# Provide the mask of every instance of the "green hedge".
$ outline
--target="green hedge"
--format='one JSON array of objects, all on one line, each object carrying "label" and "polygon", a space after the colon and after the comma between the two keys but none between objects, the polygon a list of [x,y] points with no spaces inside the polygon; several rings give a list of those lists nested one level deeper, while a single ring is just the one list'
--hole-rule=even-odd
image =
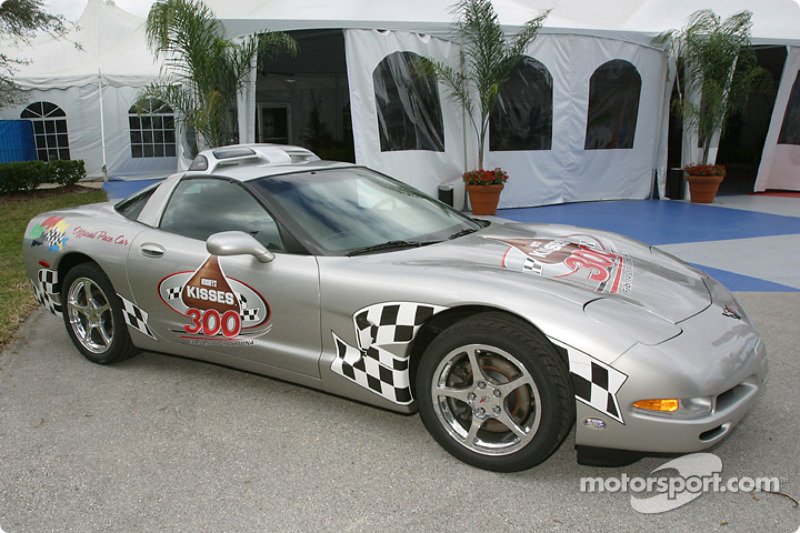
[{"label": "green hedge", "polygon": [[86,171],[82,160],[75,161],[54,161],[50,163],[39,161],[0,163],[0,193],[13,193],[33,190],[42,184],[49,183],[63,185],[71,185],[86,177]]}]

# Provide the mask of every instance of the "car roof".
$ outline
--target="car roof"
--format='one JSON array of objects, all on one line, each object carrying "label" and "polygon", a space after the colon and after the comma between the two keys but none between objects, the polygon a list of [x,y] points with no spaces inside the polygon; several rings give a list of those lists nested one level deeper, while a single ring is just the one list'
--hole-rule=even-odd
[{"label": "car roof", "polygon": [[[212,173],[203,173],[205,174],[232,179],[243,182],[249,181],[265,177],[300,172],[319,171],[336,168],[346,168],[359,166],[352,163],[319,160],[302,163],[268,164],[252,165],[218,168]],[[186,174],[193,174],[195,173],[189,172]]]},{"label": "car roof", "polygon": [[225,146],[201,151],[193,161],[188,171],[180,174],[200,174],[220,176],[244,182],[268,176],[296,172],[351,167],[356,165],[351,163],[323,161],[315,154],[309,150],[298,146],[262,143]]}]

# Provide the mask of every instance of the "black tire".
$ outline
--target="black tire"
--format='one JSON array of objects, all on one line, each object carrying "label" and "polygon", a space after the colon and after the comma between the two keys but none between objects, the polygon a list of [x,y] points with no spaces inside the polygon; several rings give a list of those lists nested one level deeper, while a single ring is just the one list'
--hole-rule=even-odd
[{"label": "black tire", "polygon": [[112,364],[131,357],[139,352],[133,344],[122,314],[122,305],[109,279],[96,263],[87,262],[79,264],[69,270],[64,278],[61,289],[62,313],[67,332],[75,345],[85,358],[97,364]]},{"label": "black tire", "polygon": [[[549,341],[531,325],[511,316],[495,312],[488,312],[470,317],[447,328],[431,342],[420,361],[415,380],[417,400],[422,420],[430,433],[445,450],[464,462],[482,469],[499,472],[513,472],[528,469],[542,462],[556,450],[568,433],[575,419],[575,406],[570,384],[567,365]],[[482,371],[476,379],[472,370],[476,364]]]}]

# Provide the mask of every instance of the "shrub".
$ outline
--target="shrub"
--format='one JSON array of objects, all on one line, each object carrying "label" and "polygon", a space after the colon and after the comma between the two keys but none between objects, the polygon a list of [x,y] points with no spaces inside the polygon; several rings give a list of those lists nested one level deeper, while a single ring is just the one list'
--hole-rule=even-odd
[{"label": "shrub", "polygon": [[43,183],[47,182],[49,174],[48,164],[40,161],[32,161],[28,162],[13,162],[0,165],[0,192],[9,193],[29,191],[34,189]]},{"label": "shrub", "polygon": [[30,191],[45,183],[54,183],[64,186],[74,184],[85,177],[86,173],[83,160],[76,161],[54,161],[50,163],[39,161],[13,162],[0,164],[0,193],[13,193]]},{"label": "shrub", "polygon": [[49,164],[52,175],[49,183],[57,183],[63,186],[72,185],[86,177],[86,173],[83,160],[74,161],[70,160],[57,160]]}]

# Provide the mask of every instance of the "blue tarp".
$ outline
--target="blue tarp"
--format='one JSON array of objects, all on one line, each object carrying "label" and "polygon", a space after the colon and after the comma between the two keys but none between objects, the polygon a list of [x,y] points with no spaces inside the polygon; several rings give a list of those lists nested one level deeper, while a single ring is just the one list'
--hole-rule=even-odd
[{"label": "blue tarp", "polygon": [[34,139],[32,124],[30,120],[0,120],[0,163],[20,161],[32,161],[37,159],[36,149]]}]

